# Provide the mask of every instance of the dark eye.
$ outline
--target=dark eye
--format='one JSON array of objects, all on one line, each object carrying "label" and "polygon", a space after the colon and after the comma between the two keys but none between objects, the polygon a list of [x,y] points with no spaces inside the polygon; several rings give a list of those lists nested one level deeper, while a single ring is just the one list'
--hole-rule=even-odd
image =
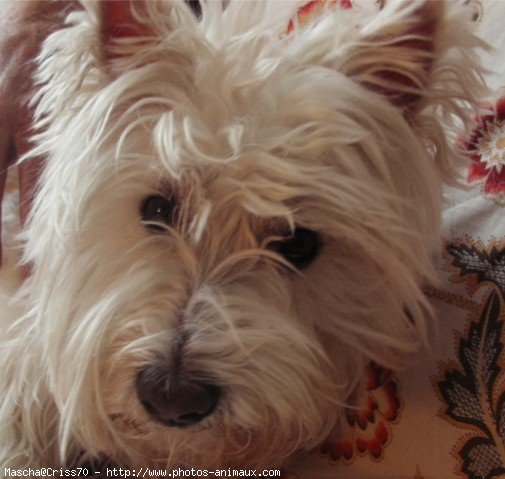
[{"label": "dark eye", "polygon": [[185,1],[188,5],[192,11],[195,16],[199,19],[201,18],[202,12],[202,8],[199,0],[185,0]]},{"label": "dark eye", "polygon": [[296,228],[292,235],[283,240],[271,243],[270,247],[295,266],[301,269],[308,266],[315,259],[319,252],[320,248],[320,240],[318,234],[311,230],[303,228]]},{"label": "dark eye", "polygon": [[164,228],[160,224],[168,224],[172,223],[174,214],[174,205],[171,199],[157,195],[148,197],[144,202],[141,208],[142,219],[148,228],[154,231],[164,231]]}]

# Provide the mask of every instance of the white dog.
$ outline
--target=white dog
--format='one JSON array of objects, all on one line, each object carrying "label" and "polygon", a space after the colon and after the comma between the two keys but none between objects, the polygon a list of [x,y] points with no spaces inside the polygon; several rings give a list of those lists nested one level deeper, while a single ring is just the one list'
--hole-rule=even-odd
[{"label": "white dog", "polygon": [[[35,148],[31,155],[44,155],[46,161],[27,228],[7,241],[2,283],[0,379],[0,467],[70,466],[87,461],[105,460],[130,467],[265,467],[284,464],[296,453],[316,447],[338,423],[345,406],[351,404],[365,364],[371,359],[389,368],[403,368],[426,338],[430,307],[420,287],[434,276],[430,257],[438,246],[442,178],[449,178],[459,157],[451,146],[451,135],[467,119],[482,81],[474,59],[478,41],[466,32],[466,13],[443,2],[387,2],[379,13],[366,8],[342,9],[330,2],[311,2],[318,14],[302,16],[303,1],[203,1],[198,15],[185,2],[85,2],[68,16],[67,25],[49,36],[38,59]],[[33,275],[21,285],[14,283],[9,261],[19,239]]]}]

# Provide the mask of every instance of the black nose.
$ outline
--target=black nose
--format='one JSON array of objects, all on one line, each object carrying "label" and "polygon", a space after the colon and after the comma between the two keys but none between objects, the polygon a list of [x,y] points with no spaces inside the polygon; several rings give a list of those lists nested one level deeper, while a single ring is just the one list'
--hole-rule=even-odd
[{"label": "black nose", "polygon": [[150,415],[167,426],[186,427],[197,423],[212,413],[217,406],[221,393],[220,387],[214,385],[186,379],[177,374],[173,374],[165,366],[151,365],[139,372],[136,385],[139,400]]}]

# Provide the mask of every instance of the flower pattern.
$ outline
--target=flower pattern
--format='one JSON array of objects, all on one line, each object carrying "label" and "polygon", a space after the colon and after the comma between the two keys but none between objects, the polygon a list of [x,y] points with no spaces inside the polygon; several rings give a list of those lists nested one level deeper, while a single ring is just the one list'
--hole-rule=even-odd
[{"label": "flower pattern", "polygon": [[331,460],[336,462],[351,463],[358,456],[368,456],[377,462],[382,458],[385,447],[389,444],[392,434],[391,427],[399,418],[402,403],[398,395],[398,382],[393,373],[374,363],[370,363],[366,370],[366,385],[362,410],[348,410],[346,414],[347,423],[343,431],[339,431],[339,436],[331,437],[321,446],[320,452]]},{"label": "flower pattern", "polygon": [[472,162],[469,169],[468,176],[468,181],[473,182],[483,180],[484,184],[483,190],[486,195],[492,195],[496,197],[500,200],[505,200],[505,96],[502,95],[491,112],[478,118],[477,125],[466,146],[470,153]]}]

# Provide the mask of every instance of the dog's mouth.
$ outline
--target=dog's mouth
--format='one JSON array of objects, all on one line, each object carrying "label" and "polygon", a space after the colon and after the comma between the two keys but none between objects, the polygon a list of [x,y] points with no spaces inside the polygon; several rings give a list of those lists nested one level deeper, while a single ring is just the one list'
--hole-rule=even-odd
[{"label": "dog's mouth", "polygon": [[117,425],[121,428],[124,428],[129,430],[133,430],[137,433],[143,435],[148,433],[147,429],[137,421],[131,418],[125,414],[121,412],[117,413],[113,413],[109,414],[109,418],[113,423]]},{"label": "dog's mouth", "polygon": [[[117,426],[121,429],[132,431],[131,430],[140,435],[147,435],[149,432],[146,426],[122,412],[118,412],[109,414],[109,419]],[[197,425],[193,425],[190,427],[181,427],[182,429],[189,430],[193,432],[197,432],[213,428],[213,424],[209,420],[201,422]],[[221,433],[224,432],[225,427],[224,422],[221,420],[216,422],[215,429]],[[165,425],[161,422],[157,422],[162,426],[169,427],[174,425]]]}]

